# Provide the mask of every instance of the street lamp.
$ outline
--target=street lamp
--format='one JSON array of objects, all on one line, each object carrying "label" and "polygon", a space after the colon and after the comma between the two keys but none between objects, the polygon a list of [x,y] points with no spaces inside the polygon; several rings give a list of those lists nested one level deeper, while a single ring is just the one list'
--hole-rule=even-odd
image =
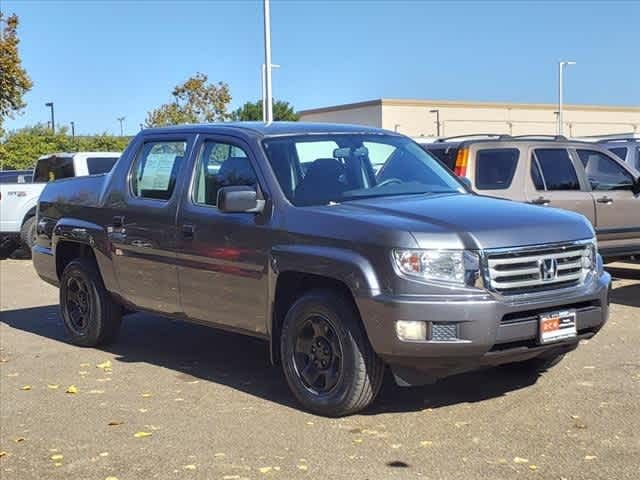
[{"label": "street lamp", "polygon": [[52,102],[49,102],[45,103],[45,106],[50,108],[51,122],[51,129],[53,134],[55,134],[55,129],[54,110],[54,103]]},{"label": "street lamp", "polygon": [[72,140],[75,140],[75,122],[73,121],[70,122],[72,135]]},{"label": "street lamp", "polygon": [[117,120],[120,124],[120,135],[122,138],[123,134],[123,123],[126,117],[122,116],[124,117],[118,117]]},{"label": "street lamp", "polygon": [[[266,70],[266,66],[263,62],[262,67],[261,79],[262,93],[262,112],[263,122],[267,123],[267,109],[268,111],[267,103],[266,84],[265,80]],[[271,64],[271,68],[280,68],[281,65],[277,64]]]},{"label": "street lamp", "polygon": [[271,42],[270,19],[270,0],[263,0],[264,39],[264,58],[265,72],[263,85],[264,90],[263,101],[266,108],[264,118],[267,125],[273,121],[272,81]]},{"label": "street lamp", "polygon": [[438,109],[432,109],[434,110],[430,110],[429,113],[435,113],[436,115],[437,136],[438,137],[440,137],[440,110]]},{"label": "street lamp", "polygon": [[562,136],[563,132],[563,76],[564,68],[568,65],[576,65],[576,61],[560,61],[558,65],[558,115],[557,134]]}]

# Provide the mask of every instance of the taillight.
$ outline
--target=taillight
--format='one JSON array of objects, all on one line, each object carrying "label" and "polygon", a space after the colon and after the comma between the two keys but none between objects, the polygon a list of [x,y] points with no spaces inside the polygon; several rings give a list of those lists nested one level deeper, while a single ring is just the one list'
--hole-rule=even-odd
[{"label": "taillight", "polygon": [[469,148],[460,148],[457,153],[454,170],[454,173],[458,176],[462,177],[466,176],[469,154]]}]

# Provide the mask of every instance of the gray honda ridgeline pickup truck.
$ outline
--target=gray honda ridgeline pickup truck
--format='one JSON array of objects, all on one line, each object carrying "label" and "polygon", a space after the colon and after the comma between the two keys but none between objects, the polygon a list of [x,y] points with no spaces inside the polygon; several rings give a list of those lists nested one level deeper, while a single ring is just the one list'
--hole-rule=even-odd
[{"label": "gray honda ridgeline pickup truck", "polygon": [[114,340],[124,311],[147,311],[260,337],[270,342],[272,361],[281,364],[291,392],[307,409],[326,416],[346,415],[365,408],[378,394],[387,365],[400,385],[420,385],[448,375],[488,366],[517,363],[523,368],[546,369],[600,329],[608,318],[610,275],[604,272],[590,223],[579,214],[474,195],[442,165],[410,139],[391,132],[359,126],[293,123],[229,123],[149,129],[137,134],[110,173],[49,183],[40,196],[33,261],[40,278],[60,288],[61,315],[73,343],[90,347]]}]

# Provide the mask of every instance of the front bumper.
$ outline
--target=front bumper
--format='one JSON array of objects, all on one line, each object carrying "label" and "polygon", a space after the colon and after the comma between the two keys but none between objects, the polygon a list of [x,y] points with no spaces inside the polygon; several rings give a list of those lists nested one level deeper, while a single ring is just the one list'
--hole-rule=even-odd
[{"label": "front bumper", "polygon": [[[551,291],[544,294],[532,294],[509,298],[486,293],[475,295],[438,297],[420,296],[390,296],[382,295],[356,299],[370,341],[375,351],[394,369],[394,373],[403,372],[407,384],[426,383],[418,380],[419,374],[425,377],[438,378],[486,366],[520,361],[542,355],[548,355],[568,351],[576,347],[579,340],[593,336],[607,320],[609,315],[609,292],[612,280],[608,273],[602,272],[587,284],[577,289]],[[545,345],[538,344],[538,318],[541,314],[566,309],[575,309],[578,336],[562,342]],[[457,339],[448,341],[402,341],[396,336],[395,325],[396,320],[413,320],[456,324]]]}]

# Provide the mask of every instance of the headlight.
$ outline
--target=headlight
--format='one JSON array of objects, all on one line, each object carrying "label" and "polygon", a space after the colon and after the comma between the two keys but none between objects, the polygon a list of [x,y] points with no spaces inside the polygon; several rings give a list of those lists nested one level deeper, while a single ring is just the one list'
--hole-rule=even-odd
[{"label": "headlight", "polygon": [[597,241],[594,239],[592,244],[587,247],[584,251],[581,262],[583,271],[585,274],[596,270],[597,266]]},{"label": "headlight", "polygon": [[463,250],[428,250],[406,249],[395,249],[392,254],[396,266],[401,273],[417,279],[437,281],[464,286],[482,287],[479,256],[475,252]]}]

